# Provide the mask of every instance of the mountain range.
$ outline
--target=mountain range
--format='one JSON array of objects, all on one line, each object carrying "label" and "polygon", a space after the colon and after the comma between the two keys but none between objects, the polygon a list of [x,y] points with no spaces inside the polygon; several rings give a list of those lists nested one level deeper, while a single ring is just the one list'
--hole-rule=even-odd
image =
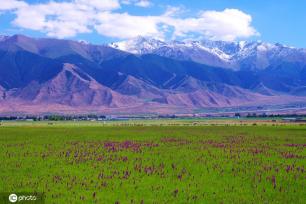
[{"label": "mountain range", "polygon": [[139,37],[122,42],[100,45],[95,45],[81,41],[77,41],[42,38],[38,39],[20,35],[0,36],[0,110],[1,114],[10,113],[78,113],[93,112],[117,114],[122,113],[134,114],[139,113],[191,113],[206,108],[217,108],[288,104],[306,102],[306,49],[296,48],[283,45],[260,42],[229,42],[204,40],[200,41],[164,41],[151,38]]}]

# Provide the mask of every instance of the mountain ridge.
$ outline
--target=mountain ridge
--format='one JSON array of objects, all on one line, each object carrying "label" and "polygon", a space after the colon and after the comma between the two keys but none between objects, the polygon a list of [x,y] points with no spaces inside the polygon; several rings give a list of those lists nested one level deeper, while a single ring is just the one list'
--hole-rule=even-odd
[{"label": "mountain ridge", "polygon": [[[305,49],[298,49],[276,44],[272,44],[239,42],[235,43],[216,41],[189,41],[183,42],[175,41],[168,43],[152,39],[140,38],[142,44],[139,48],[141,52],[135,54],[117,49],[114,44],[110,45],[95,45],[87,43],[68,40],[48,39],[37,39],[20,35],[0,38],[0,103],[2,107],[0,113],[6,110],[22,112],[89,112],[156,113],[174,113],[178,111],[192,112],[204,108],[217,108],[247,106],[258,106],[270,103],[274,105],[281,104],[302,103],[306,101],[306,59],[304,55]],[[233,56],[240,59],[237,54],[242,56],[241,61],[231,62]],[[263,50],[267,50],[263,58],[257,59]],[[243,56],[239,51],[244,49],[250,51],[244,53],[247,57]],[[276,60],[281,56],[283,60]]]},{"label": "mountain ridge", "polygon": [[[235,70],[244,69],[265,69],[270,65],[269,61],[276,61],[285,58],[292,59],[290,60],[306,63],[306,49],[302,48],[297,48],[291,47],[277,43],[272,44],[259,41],[250,42],[244,41],[235,42],[215,41],[208,40],[196,41],[189,40],[183,41],[164,41],[151,38],[140,37],[115,43],[110,43],[109,46],[124,51],[139,55],[148,54],[155,54],[181,60],[190,60],[195,62],[219,67],[230,68]],[[245,63],[252,64],[253,67],[246,68]],[[295,60],[293,54],[297,54]]]}]

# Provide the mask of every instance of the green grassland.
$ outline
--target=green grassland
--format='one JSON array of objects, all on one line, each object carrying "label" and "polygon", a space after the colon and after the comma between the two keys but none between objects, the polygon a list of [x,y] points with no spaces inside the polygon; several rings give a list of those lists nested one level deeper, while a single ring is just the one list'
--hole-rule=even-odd
[{"label": "green grassland", "polygon": [[305,172],[306,156],[306,126],[301,124],[293,125],[287,124],[271,123],[231,121],[227,123],[218,121],[209,122],[205,121],[171,120],[162,121],[94,122],[5,122],[0,125],[0,192],[44,192],[48,203],[178,203],[306,203],[306,176]]}]

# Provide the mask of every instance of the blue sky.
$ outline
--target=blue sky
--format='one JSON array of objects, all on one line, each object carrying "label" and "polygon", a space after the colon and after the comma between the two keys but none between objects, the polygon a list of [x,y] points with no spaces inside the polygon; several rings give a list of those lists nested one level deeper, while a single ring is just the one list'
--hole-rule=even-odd
[{"label": "blue sky", "polygon": [[200,39],[204,38],[215,40],[260,40],[270,42],[277,42],[297,47],[306,47],[306,4],[306,0],[258,0],[254,1],[244,0],[58,0],[52,2],[48,0],[0,0],[0,33],[8,35],[17,34],[23,34],[36,37],[49,37],[89,41],[97,44],[123,40],[141,35],[159,38],[168,40],[173,39]]}]

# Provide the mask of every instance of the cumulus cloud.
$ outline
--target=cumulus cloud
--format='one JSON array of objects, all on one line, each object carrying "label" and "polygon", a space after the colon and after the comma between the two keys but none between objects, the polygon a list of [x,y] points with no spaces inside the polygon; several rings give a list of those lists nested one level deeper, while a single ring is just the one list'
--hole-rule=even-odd
[{"label": "cumulus cloud", "polygon": [[16,13],[16,18],[13,22],[16,26],[20,27],[39,31],[46,32],[48,36],[56,37],[61,38],[74,36],[79,33],[89,32],[88,23],[90,17],[84,12],[80,9],[76,8],[75,4],[69,3],[63,3],[51,2],[47,4],[28,5],[17,10]]},{"label": "cumulus cloud", "polygon": [[177,17],[182,14],[187,12],[188,10],[186,9],[182,6],[167,6],[165,13],[164,12],[163,16]]},{"label": "cumulus cloud", "polygon": [[98,15],[96,21],[97,19],[97,23],[94,28],[102,35],[119,38],[132,38],[140,35],[145,36],[151,36],[160,37],[161,33],[158,28],[158,18],[150,16],[133,16],[126,13],[114,13],[106,12]]},{"label": "cumulus cloud", "polygon": [[129,5],[133,5],[141,7],[149,7],[153,4],[148,0],[122,0],[121,3],[124,4]]},{"label": "cumulus cloud", "polygon": [[202,11],[197,16],[186,18],[179,17],[183,8],[169,6],[162,15],[152,16],[140,16],[132,15],[126,12],[122,12],[122,8],[120,4],[130,4],[145,7],[152,5],[149,0],[84,0],[50,1],[45,3],[31,4],[21,0],[0,0],[0,11],[14,13],[16,16],[12,23],[17,27],[29,29],[46,33],[49,36],[60,38],[72,37],[82,33],[89,33],[95,31],[104,36],[113,37],[123,39],[135,37],[141,35],[162,38],[166,35],[173,38],[180,37],[190,38],[190,36],[199,36],[215,40],[221,40],[232,41],[238,38],[246,38],[252,36],[259,34],[252,26],[252,17],[244,12],[237,9],[226,9],[222,11]]},{"label": "cumulus cloud", "polygon": [[151,3],[147,0],[141,0],[136,3],[134,4],[141,7],[147,7],[151,6]]},{"label": "cumulus cloud", "polygon": [[0,11],[11,10],[17,9],[27,5],[25,2],[17,0],[0,0]]},{"label": "cumulus cloud", "polygon": [[82,7],[83,6],[90,8],[94,8],[100,11],[103,10],[111,10],[120,8],[120,2],[119,4],[118,0],[75,0],[75,4],[78,6]]},{"label": "cumulus cloud", "polygon": [[189,34],[194,34],[199,33],[207,38],[214,40],[219,40],[232,41],[238,38],[246,38],[254,35],[258,35],[258,32],[251,26],[252,18],[251,16],[239,10],[235,9],[226,9],[223,11],[203,11],[198,17],[194,18],[178,19],[180,18],[165,18],[164,22],[169,25],[173,26],[175,28],[174,35],[177,36],[186,36]]},{"label": "cumulus cloud", "polygon": [[120,3],[116,0],[76,0],[71,2],[57,2],[51,1],[47,3],[41,4],[32,4],[32,5],[24,3],[24,5],[15,9],[16,18],[14,19],[13,24],[19,27],[45,32],[48,36],[60,38],[72,37],[80,33],[87,33],[92,31],[91,26],[93,26],[95,16],[98,12],[102,12],[120,8]]}]

